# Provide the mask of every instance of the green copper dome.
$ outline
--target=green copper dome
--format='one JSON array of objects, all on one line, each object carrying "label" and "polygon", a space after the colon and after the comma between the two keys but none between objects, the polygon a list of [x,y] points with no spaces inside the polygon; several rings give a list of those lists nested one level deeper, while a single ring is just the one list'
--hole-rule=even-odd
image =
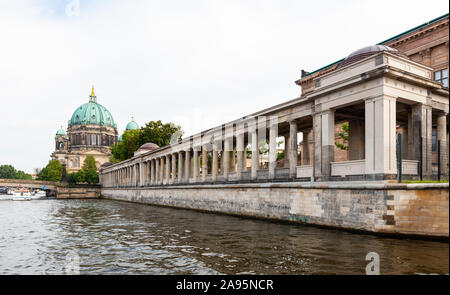
[{"label": "green copper dome", "polygon": [[134,121],[134,118],[131,119],[133,120],[126,125],[126,130],[135,130],[140,129],[139,125]]},{"label": "green copper dome", "polygon": [[65,130],[61,128],[62,129],[59,129],[56,133],[56,135],[66,135],[66,134]]},{"label": "green copper dome", "polygon": [[109,126],[114,128],[118,128],[110,112],[103,106],[97,102],[95,94],[93,88],[90,97],[89,102],[82,105],[76,109],[68,123],[69,127],[73,125],[92,125]]}]

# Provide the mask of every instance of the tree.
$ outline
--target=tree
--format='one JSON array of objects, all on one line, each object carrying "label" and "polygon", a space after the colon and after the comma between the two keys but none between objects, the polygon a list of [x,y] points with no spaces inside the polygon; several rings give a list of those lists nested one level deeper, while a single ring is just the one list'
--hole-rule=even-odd
[{"label": "tree", "polygon": [[111,146],[111,151],[112,155],[110,159],[111,163],[115,163],[131,158],[136,150],[140,147],[140,130],[128,130],[123,133],[122,137],[122,141],[118,142],[117,146]]},{"label": "tree", "polygon": [[74,177],[76,183],[81,183],[85,182],[86,174],[84,170],[80,170],[77,172],[73,174],[75,174]]},{"label": "tree", "polygon": [[21,179],[28,180],[32,179],[32,176],[30,174],[24,173],[26,172],[20,170],[16,170],[12,165],[0,165],[0,178],[9,179]]},{"label": "tree", "polygon": [[156,144],[161,147],[177,142],[180,140],[183,134],[181,127],[176,125],[172,123],[168,123],[164,124],[159,120],[157,121],[151,121],[145,124],[145,126],[141,128],[140,133],[140,139],[139,144],[142,145],[149,142]]},{"label": "tree", "polygon": [[161,147],[168,145],[171,143],[179,141],[183,133],[180,126],[177,126],[172,123],[168,123],[164,124],[160,121],[149,121],[143,128],[136,130],[128,130],[123,133],[122,137],[122,141],[115,146],[111,146],[111,151],[112,155],[109,160],[113,163],[117,163],[133,157],[135,151],[142,145],[149,142],[156,144]]},{"label": "tree", "polygon": [[90,155],[85,158],[85,159],[82,166],[82,170],[86,172],[86,174],[89,170],[93,170],[95,171],[97,170],[95,158],[92,156]]},{"label": "tree", "polygon": [[99,178],[98,174],[96,170],[88,170],[86,173],[85,177],[85,181],[90,184],[97,183],[99,182]]},{"label": "tree", "polygon": [[39,174],[38,177],[39,180],[54,181],[61,181],[63,168],[59,160],[50,160],[46,167],[43,168]]},{"label": "tree", "polygon": [[15,177],[15,169],[13,166],[9,165],[1,165],[0,168],[0,178],[9,179],[14,179]]},{"label": "tree", "polygon": [[[80,181],[83,177],[85,182],[92,183],[97,183],[99,182],[99,178],[96,165],[95,158],[92,156],[87,156],[84,161],[82,167],[82,168],[79,172],[81,173],[77,175]],[[84,171],[82,172],[80,172],[80,171]]]},{"label": "tree", "polygon": [[344,150],[348,150],[348,145],[347,145],[349,138],[349,126],[347,122],[342,124],[342,131],[338,133],[338,136],[342,139],[342,143],[338,142],[335,142],[335,144],[339,149]]}]

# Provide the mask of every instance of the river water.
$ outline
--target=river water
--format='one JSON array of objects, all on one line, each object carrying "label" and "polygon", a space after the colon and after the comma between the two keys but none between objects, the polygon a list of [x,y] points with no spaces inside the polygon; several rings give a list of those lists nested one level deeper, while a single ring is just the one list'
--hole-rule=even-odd
[{"label": "river water", "polygon": [[289,225],[178,209],[166,208],[106,200],[36,200],[32,201],[0,201],[0,274],[64,274],[69,269],[68,262],[79,261],[79,274],[365,274],[366,263],[365,258],[368,251],[380,254],[380,274],[427,274],[432,273],[449,274],[449,244],[445,242],[390,238],[296,225]]}]

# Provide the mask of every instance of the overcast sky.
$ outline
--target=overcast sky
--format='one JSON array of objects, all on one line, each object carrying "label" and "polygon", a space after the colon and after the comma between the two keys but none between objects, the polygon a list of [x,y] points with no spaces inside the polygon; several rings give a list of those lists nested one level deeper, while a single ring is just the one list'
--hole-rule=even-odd
[{"label": "overcast sky", "polygon": [[9,164],[31,173],[33,168],[45,166],[54,150],[54,135],[61,125],[65,129],[74,110],[87,101],[93,82],[98,101],[110,110],[121,134],[132,115],[140,125],[151,120],[160,120],[181,125],[186,136],[299,96],[301,88],[293,83],[300,78],[301,69],[312,71],[346,56],[358,48],[377,43],[448,12],[447,0],[372,1],[323,1],[277,0],[202,1],[74,0],[0,0],[0,164]]}]

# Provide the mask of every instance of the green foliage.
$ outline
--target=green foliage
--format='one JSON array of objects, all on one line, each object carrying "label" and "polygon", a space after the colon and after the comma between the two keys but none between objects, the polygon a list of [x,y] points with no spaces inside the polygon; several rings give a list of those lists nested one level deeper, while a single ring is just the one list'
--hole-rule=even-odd
[{"label": "green foliage", "polygon": [[74,173],[75,175],[75,182],[77,183],[81,183],[85,182],[86,174],[87,173],[83,170],[79,170],[78,172]]},{"label": "green foliage", "polygon": [[75,174],[77,173],[71,173],[67,175],[67,179],[68,183],[70,183],[71,184],[76,183]]},{"label": "green foliage", "polygon": [[172,143],[177,142],[182,138],[183,133],[180,126],[177,126],[172,123],[168,123],[164,124],[159,120],[157,121],[151,121],[145,124],[145,126],[140,129],[140,145],[150,142],[154,143],[161,147],[168,145],[172,142]]},{"label": "green foliage", "polygon": [[338,133],[338,136],[342,139],[342,143],[336,142],[335,143],[335,144],[339,149],[344,150],[348,150],[348,148],[349,148],[347,144],[349,139],[349,127],[348,123],[343,123],[341,129],[342,127],[342,131]]},{"label": "green foliage", "polygon": [[96,165],[95,162],[95,158],[92,156],[87,156],[84,161],[83,164],[82,169],[78,172],[77,173],[77,180],[81,180],[79,181],[80,183],[82,179],[86,182],[90,184],[99,182],[99,178]]},{"label": "green foliage", "polygon": [[115,146],[111,146],[111,151],[112,155],[110,158],[110,162],[115,163],[131,158],[136,150],[142,145],[149,142],[156,144],[161,147],[180,140],[182,135],[181,126],[176,126],[172,123],[168,123],[164,124],[160,121],[149,121],[145,126],[138,130],[128,130],[123,133],[122,137],[122,141]]},{"label": "green foliage", "polygon": [[282,152],[278,152],[277,155],[277,161],[282,160],[280,159],[284,159],[285,155],[285,151],[280,151]]},{"label": "green foliage", "polygon": [[82,166],[82,170],[84,170],[86,172],[90,170],[92,170],[96,171],[97,169],[95,159],[93,156],[90,155],[85,158],[85,159]]},{"label": "green foliage", "polygon": [[112,155],[110,159],[111,163],[115,163],[131,158],[133,154],[139,147],[140,130],[128,130],[123,133],[121,142],[118,142],[116,146],[111,146],[111,151]]},{"label": "green foliage", "polygon": [[68,174],[67,178],[68,182],[72,184],[77,183],[84,183],[86,178],[86,174],[84,170],[80,170],[77,172],[75,172]]},{"label": "green foliage", "polygon": [[82,167],[82,169],[77,172],[71,173],[68,176],[68,182],[73,184],[74,183],[84,183],[86,182],[90,184],[97,183],[99,182],[99,176],[97,170],[95,159],[93,156],[87,156],[84,161]]},{"label": "green foliage", "polygon": [[52,181],[61,181],[63,168],[59,160],[50,160],[46,167],[43,168],[39,174],[38,177],[39,180]]},{"label": "green foliage", "polygon": [[25,172],[20,170],[16,170],[12,165],[0,165],[0,178],[9,179],[18,179],[31,180],[32,178],[33,177],[29,174],[25,173]]},{"label": "green foliage", "polygon": [[99,176],[97,172],[98,171],[93,170],[89,170],[88,172],[87,170],[85,177],[85,181],[90,184],[97,183],[99,182]]}]

